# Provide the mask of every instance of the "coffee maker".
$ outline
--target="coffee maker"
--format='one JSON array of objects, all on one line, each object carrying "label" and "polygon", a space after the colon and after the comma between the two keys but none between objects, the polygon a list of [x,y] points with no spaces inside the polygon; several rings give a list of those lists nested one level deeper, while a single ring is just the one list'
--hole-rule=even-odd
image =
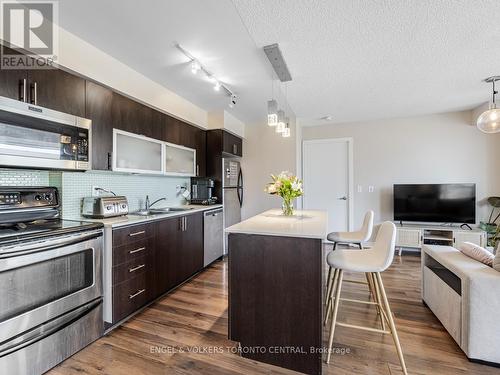
[{"label": "coffee maker", "polygon": [[213,197],[212,194],[214,186],[214,180],[209,178],[199,177],[191,177],[191,195],[190,204],[196,204],[209,205],[217,203],[217,197]]}]

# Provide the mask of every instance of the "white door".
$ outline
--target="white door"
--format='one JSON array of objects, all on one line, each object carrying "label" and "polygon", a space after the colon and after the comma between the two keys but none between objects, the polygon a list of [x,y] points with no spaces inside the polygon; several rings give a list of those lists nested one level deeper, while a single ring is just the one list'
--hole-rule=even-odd
[{"label": "white door", "polygon": [[327,211],[329,232],[336,231],[350,231],[350,208],[352,207],[351,180],[352,139],[343,138],[341,139],[311,140],[303,141],[303,153],[302,157],[304,190],[303,209],[318,209]]}]

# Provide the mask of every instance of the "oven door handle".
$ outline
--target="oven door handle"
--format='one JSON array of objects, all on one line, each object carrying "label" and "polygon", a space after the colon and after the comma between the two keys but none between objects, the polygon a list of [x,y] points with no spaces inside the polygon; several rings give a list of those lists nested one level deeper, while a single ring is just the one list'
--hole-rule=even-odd
[{"label": "oven door handle", "polygon": [[63,315],[53,319],[46,323],[38,326],[17,336],[10,340],[5,342],[0,345],[0,358],[30,345],[45,338],[46,337],[70,325],[91,311],[102,303],[102,298],[100,297],[84,305],[79,307]]},{"label": "oven door handle", "polygon": [[11,247],[7,247],[1,250],[0,251],[0,259],[20,256],[28,254],[46,251],[56,248],[59,248],[68,246],[89,240],[103,235],[101,230],[97,230],[90,232],[80,233],[50,240],[42,241],[38,241],[32,244],[28,243],[16,245]]}]

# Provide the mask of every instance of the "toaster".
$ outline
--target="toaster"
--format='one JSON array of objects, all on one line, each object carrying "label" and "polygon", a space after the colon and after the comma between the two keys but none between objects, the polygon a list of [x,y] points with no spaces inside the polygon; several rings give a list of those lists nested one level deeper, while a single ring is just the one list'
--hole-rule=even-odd
[{"label": "toaster", "polygon": [[125,196],[106,196],[104,197],[87,197],[83,198],[82,207],[82,216],[89,218],[107,218],[119,216],[126,215],[128,214],[129,210],[127,199]]}]

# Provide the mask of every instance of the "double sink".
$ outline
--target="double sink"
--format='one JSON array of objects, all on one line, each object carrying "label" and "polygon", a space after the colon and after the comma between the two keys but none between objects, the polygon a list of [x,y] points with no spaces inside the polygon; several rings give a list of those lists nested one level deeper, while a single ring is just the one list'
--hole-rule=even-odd
[{"label": "double sink", "polygon": [[129,215],[144,216],[150,216],[161,215],[178,212],[188,211],[194,209],[194,207],[167,207],[165,208],[150,209],[146,210],[145,209],[129,213]]}]

